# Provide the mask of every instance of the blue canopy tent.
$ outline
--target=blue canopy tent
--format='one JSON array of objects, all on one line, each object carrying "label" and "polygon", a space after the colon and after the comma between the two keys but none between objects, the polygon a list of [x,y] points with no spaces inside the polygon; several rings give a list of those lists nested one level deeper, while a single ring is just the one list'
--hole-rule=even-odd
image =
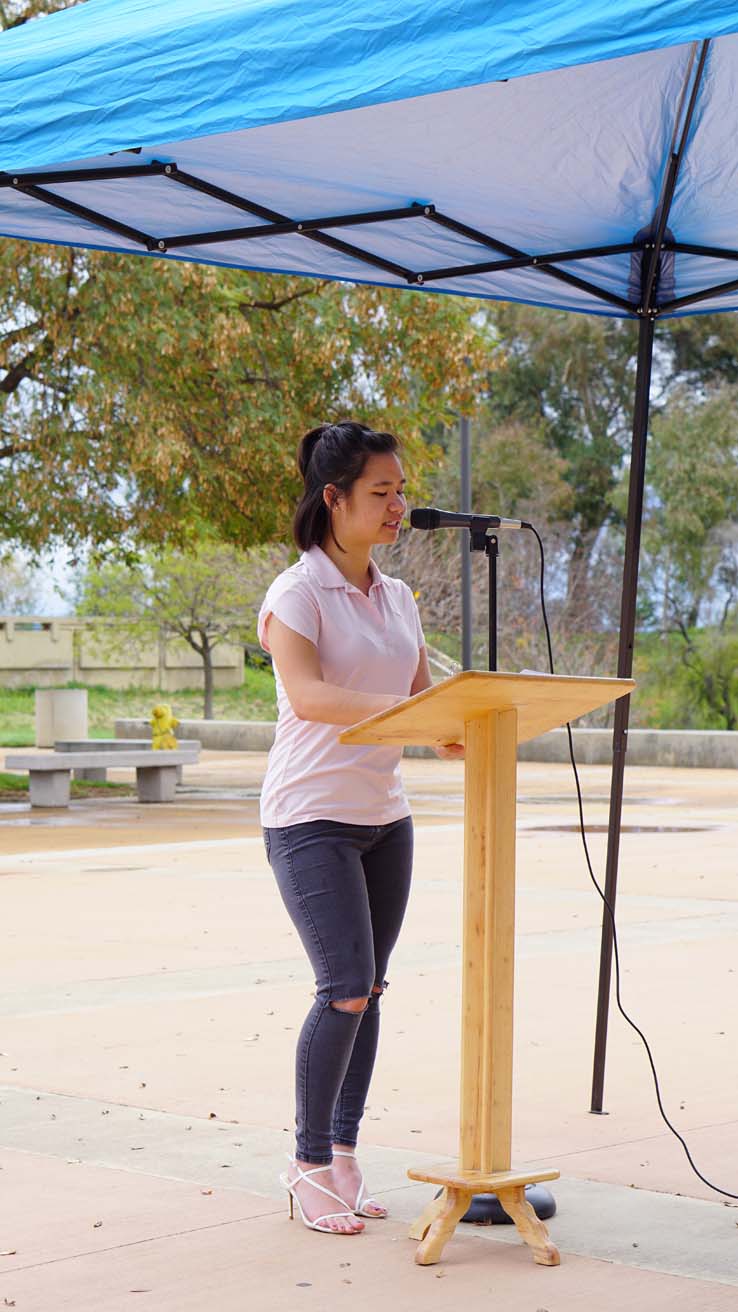
[{"label": "blue canopy tent", "polygon": [[[738,69],[738,2],[678,0],[437,0],[275,0],[177,0],[155,7],[147,0],[93,0],[10,31],[0,36],[0,235],[153,256],[513,301],[631,319],[640,323],[618,673],[631,675],[654,322],[659,317],[738,308],[738,191],[733,187],[736,129],[734,90]],[[617,702],[605,892],[614,906],[629,705]],[[592,1111],[602,1109],[612,944],[609,920],[603,920]]]}]

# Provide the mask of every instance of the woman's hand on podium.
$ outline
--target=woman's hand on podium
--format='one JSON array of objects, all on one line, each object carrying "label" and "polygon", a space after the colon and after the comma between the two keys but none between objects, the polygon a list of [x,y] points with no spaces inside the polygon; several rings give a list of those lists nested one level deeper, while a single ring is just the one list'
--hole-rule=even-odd
[{"label": "woman's hand on podium", "polygon": [[448,744],[439,744],[432,749],[440,759],[449,760],[464,760],[465,750],[464,744],[460,743],[450,743]]}]

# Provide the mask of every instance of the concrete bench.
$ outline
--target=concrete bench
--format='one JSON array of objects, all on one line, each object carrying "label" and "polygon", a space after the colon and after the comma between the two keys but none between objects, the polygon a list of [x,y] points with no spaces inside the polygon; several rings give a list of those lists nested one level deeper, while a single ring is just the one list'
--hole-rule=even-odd
[{"label": "concrete bench", "polygon": [[15,755],[5,756],[5,767],[10,770],[29,771],[30,806],[63,807],[70,805],[70,778],[72,769],[135,767],[138,798],[140,802],[171,802],[175,795],[177,767],[193,763],[196,755],[191,751],[176,750],[155,752],[149,748],[142,750],[114,750],[107,753],[98,751]]},{"label": "concrete bench", "polygon": [[[123,740],[116,738],[112,739],[58,740],[54,743],[54,752],[113,752],[143,750],[152,750],[151,739],[135,739]],[[79,781],[105,782],[107,776],[107,768],[97,766],[93,768],[74,768],[73,777]],[[196,739],[188,740],[178,740],[178,749],[192,753],[192,760],[197,762],[202,744]],[[182,766],[177,766],[177,783],[182,781]]]}]

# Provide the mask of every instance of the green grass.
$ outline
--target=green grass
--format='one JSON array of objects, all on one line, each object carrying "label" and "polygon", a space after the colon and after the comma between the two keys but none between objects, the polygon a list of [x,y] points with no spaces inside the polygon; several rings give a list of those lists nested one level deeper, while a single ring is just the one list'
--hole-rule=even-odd
[{"label": "green grass", "polygon": [[5,772],[0,772],[0,794],[11,793],[26,793],[28,790],[28,779],[27,775],[18,775]]},{"label": "green grass", "polygon": [[[113,738],[115,719],[134,718],[150,718],[153,706],[160,702],[168,703],[178,719],[201,719],[203,715],[203,692],[197,689],[187,689],[176,692],[136,688],[122,690],[99,687],[88,687],[88,716],[89,738]],[[276,718],[276,703],[274,681],[271,670],[246,667],[244,684],[239,688],[216,690],[214,697],[214,719],[243,720],[272,720]],[[0,746],[8,747],[33,745],[35,740],[34,721],[34,687],[13,689],[0,688]],[[64,687],[83,687],[79,684],[68,684]]]},{"label": "green grass", "polygon": [[[115,795],[132,795],[136,792],[134,786],[124,783],[105,781],[79,781],[71,780],[71,797],[84,797],[101,793],[111,793]],[[13,798],[17,796],[26,796],[28,792],[28,774],[16,774],[0,771],[0,798]]]}]

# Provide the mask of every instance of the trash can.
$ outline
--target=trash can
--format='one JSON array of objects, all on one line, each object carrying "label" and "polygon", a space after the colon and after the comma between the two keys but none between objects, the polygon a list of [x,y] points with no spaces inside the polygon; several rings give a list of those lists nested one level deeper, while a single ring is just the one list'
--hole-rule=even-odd
[{"label": "trash can", "polygon": [[53,747],[56,739],[86,739],[88,735],[88,689],[36,689],[35,696],[35,742],[37,747]]}]

